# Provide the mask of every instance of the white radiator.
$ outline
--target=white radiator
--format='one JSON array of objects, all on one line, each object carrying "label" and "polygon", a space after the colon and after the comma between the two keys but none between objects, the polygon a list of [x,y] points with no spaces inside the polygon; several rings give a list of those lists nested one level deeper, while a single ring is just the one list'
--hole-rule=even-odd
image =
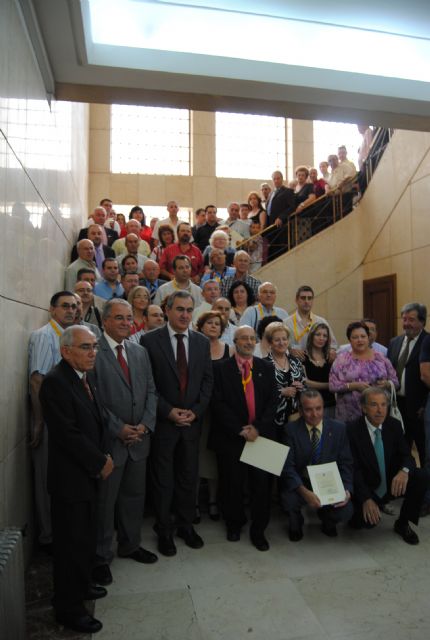
[{"label": "white radiator", "polygon": [[5,640],[25,640],[25,603],[24,580],[24,569],[22,543],[22,536],[20,530],[0,530],[0,639]]}]

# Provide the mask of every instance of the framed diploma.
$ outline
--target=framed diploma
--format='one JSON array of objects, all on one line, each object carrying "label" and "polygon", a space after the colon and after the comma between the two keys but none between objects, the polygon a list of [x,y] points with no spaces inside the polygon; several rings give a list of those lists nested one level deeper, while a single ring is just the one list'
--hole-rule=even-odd
[{"label": "framed diploma", "polygon": [[336,462],[316,465],[311,465],[307,467],[313,492],[317,495],[320,500],[322,506],[332,505],[341,502],[345,500],[346,494]]},{"label": "framed diploma", "polygon": [[261,436],[260,436],[253,442],[247,441],[241,454],[240,461],[273,474],[273,475],[280,476],[289,452],[289,447]]}]

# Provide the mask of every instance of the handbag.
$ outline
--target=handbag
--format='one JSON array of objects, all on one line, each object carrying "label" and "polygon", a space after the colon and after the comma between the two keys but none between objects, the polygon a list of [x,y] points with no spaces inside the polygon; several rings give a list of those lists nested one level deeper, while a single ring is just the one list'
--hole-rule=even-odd
[{"label": "handbag", "polygon": [[403,432],[405,431],[402,415],[397,405],[396,391],[394,384],[390,379],[390,410],[389,412],[390,416],[398,420],[401,424]]}]

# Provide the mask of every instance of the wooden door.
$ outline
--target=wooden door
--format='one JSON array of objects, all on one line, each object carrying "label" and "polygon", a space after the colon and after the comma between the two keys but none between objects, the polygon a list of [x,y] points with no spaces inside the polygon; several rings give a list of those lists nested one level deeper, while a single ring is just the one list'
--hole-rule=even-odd
[{"label": "wooden door", "polygon": [[396,327],[396,273],[382,277],[363,281],[363,317],[367,318],[371,318],[376,321],[378,332],[377,342],[387,346],[391,338],[397,334]]}]

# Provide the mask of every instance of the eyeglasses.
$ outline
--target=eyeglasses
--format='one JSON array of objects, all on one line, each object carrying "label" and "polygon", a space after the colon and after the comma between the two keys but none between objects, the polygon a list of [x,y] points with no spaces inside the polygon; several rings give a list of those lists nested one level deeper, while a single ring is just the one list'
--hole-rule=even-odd
[{"label": "eyeglasses", "polygon": [[75,310],[77,309],[77,304],[75,303],[70,304],[68,303],[63,303],[59,305],[56,305],[54,306],[59,307],[65,310],[70,310],[68,309]]},{"label": "eyeglasses", "polygon": [[90,352],[88,351],[93,351],[97,352],[99,350],[99,346],[97,343],[93,344],[88,343],[84,343],[80,345],[73,345],[74,347],[84,351]]}]

